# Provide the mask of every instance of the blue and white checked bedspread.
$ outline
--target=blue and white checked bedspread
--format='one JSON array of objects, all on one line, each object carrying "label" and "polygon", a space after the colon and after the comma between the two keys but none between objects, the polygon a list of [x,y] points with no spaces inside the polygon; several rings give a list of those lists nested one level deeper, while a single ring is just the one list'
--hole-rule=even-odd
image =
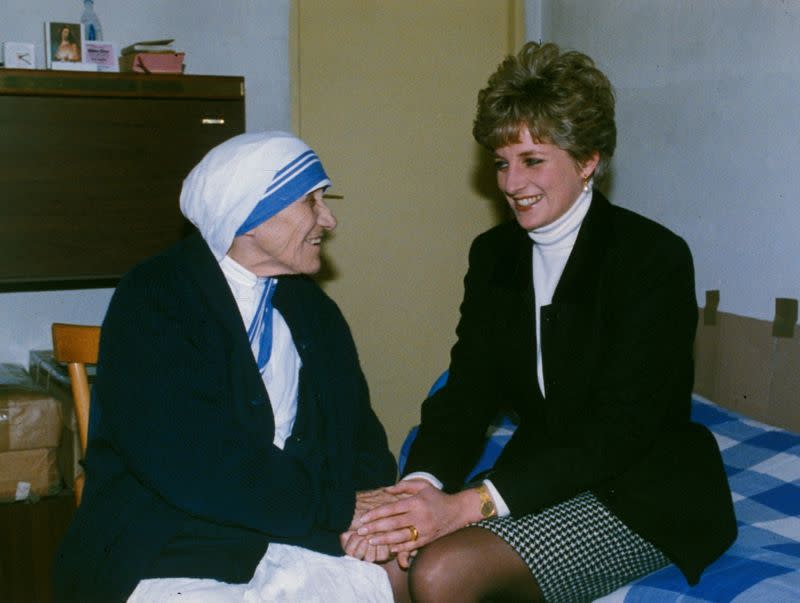
[{"label": "blue and white checked bedspread", "polygon": [[605,603],[662,603],[751,602],[780,603],[800,600],[800,435],[761,423],[715,405],[699,396],[694,396],[692,414],[693,420],[708,426],[716,438],[721,451],[732,492],[739,531],[738,539],[729,550],[708,568],[697,585],[689,588],[676,566],[670,566],[643,578],[598,601]]},{"label": "blue and white checked bedspread", "polygon": [[[800,602],[800,435],[767,425],[722,408],[699,396],[693,396],[692,419],[707,426],[715,436],[721,451],[732,492],[739,531],[738,539],[729,550],[706,570],[698,584],[691,588],[675,566],[669,566],[599,599],[596,603],[739,603],[759,602],[768,603]],[[472,475],[490,467],[513,432],[514,423],[505,418],[491,429],[487,447]],[[411,431],[401,450],[400,465],[404,464],[415,431]]]}]

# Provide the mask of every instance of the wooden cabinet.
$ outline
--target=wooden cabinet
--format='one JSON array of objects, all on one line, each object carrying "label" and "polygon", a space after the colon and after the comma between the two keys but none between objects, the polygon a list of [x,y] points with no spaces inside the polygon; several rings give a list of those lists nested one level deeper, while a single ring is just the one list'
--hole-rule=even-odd
[{"label": "wooden cabinet", "polygon": [[179,195],[183,178],[210,148],[245,129],[244,80],[240,77],[83,73],[0,69],[0,285],[3,289],[108,286],[140,260],[169,246],[191,230],[179,211]]},{"label": "wooden cabinet", "polygon": [[3,548],[0,557],[0,601],[8,603],[48,603],[53,601],[51,579],[53,560],[58,546],[74,513],[75,505],[72,490],[64,490],[59,495],[43,498],[34,503],[20,502],[0,504],[0,542]]}]

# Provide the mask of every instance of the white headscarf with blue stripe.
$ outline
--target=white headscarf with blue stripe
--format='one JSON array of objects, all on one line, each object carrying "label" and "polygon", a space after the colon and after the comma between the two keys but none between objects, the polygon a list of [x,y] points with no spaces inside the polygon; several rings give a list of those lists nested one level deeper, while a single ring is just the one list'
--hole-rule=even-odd
[{"label": "white headscarf with blue stripe", "polygon": [[[190,173],[184,181],[180,197],[181,211],[198,229],[218,261],[226,255],[235,237],[249,232],[309,192],[330,186],[330,181],[317,155],[301,140],[286,132],[274,131],[239,135],[213,148]],[[271,355],[272,341],[272,299],[277,283],[277,279],[267,278],[258,308],[247,332],[251,342],[256,342],[254,349],[259,369],[264,371]]]},{"label": "white headscarf with blue stripe", "polygon": [[274,131],[239,135],[213,148],[190,173],[184,181],[180,197],[181,212],[196,226],[218,260],[226,255],[235,237],[251,230],[309,192],[330,186],[330,182],[317,155],[301,140],[286,132]]}]

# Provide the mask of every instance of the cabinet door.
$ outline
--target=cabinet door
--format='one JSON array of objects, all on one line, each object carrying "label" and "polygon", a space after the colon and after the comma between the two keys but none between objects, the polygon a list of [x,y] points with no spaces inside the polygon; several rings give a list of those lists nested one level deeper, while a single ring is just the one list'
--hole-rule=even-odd
[{"label": "cabinet door", "polygon": [[0,96],[0,273],[0,283],[116,279],[140,260],[160,251],[183,236],[189,227],[180,214],[178,200],[183,178],[209,148],[244,130],[244,110],[242,101],[218,100],[29,96]]}]

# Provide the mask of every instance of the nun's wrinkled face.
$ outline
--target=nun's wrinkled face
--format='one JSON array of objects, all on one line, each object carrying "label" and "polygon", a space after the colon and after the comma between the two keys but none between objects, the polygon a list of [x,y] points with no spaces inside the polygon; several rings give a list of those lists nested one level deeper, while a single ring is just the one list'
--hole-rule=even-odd
[{"label": "nun's wrinkled face", "polygon": [[321,264],[321,245],[327,231],[332,231],[338,223],[323,199],[323,190],[320,188],[295,201],[279,212],[249,232],[236,238],[229,253],[233,259],[259,276],[275,276],[283,274],[313,274],[319,271]]}]

